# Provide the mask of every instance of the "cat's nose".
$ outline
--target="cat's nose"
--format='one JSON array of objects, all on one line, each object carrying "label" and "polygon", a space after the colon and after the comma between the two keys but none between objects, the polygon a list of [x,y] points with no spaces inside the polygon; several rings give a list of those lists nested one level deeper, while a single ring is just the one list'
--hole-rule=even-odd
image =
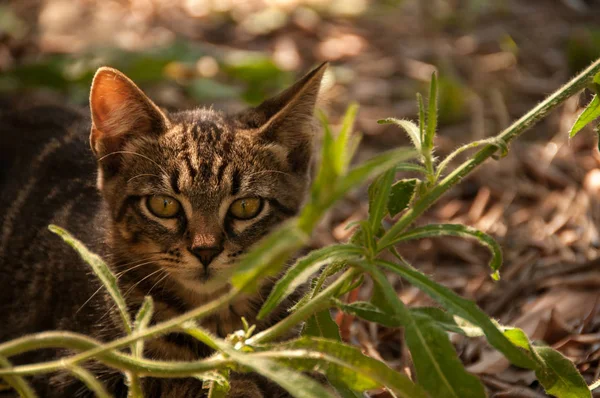
[{"label": "cat's nose", "polygon": [[196,247],[192,247],[190,250],[200,261],[206,269],[212,261],[223,251],[223,247],[219,247],[215,246],[211,247],[205,247],[200,246]]}]

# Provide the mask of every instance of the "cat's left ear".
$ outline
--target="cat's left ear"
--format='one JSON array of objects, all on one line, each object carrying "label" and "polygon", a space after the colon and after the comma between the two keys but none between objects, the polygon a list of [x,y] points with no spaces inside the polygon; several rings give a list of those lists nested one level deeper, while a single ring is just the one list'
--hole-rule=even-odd
[{"label": "cat's left ear", "polygon": [[323,63],[278,95],[265,101],[255,108],[248,110],[240,116],[240,121],[247,127],[253,130],[263,142],[271,142],[283,146],[287,150],[291,168],[299,172],[307,170],[312,153],[313,138],[315,129],[314,110],[318,98],[322,80],[329,63]]},{"label": "cat's left ear", "polygon": [[118,70],[102,66],[96,73],[93,80],[90,97],[90,105],[92,120],[90,139],[92,150],[99,158],[120,150],[128,138],[137,135],[151,134],[164,131],[168,123],[166,116],[131,80]]}]

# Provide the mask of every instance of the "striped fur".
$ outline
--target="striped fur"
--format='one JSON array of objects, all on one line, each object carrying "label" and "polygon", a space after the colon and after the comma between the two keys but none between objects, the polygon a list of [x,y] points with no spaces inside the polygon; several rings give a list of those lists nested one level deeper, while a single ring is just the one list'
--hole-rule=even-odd
[{"label": "striped fur", "polygon": [[[146,294],[154,297],[156,312],[152,322],[164,321],[212,300],[229,289],[228,278],[230,269],[259,239],[299,211],[306,192],[313,139],[312,114],[325,66],[319,67],[278,96],[241,114],[229,115],[205,108],[168,114],[152,103],[130,80],[114,69],[101,68],[95,77],[91,97],[92,120],[82,112],[57,106],[32,107],[27,109],[0,110],[0,207],[0,342],[41,330],[73,330],[106,341],[124,334],[114,308],[104,290],[75,253],[46,229],[51,222],[66,228],[104,258],[116,274],[132,315],[136,312]],[[254,318],[273,283],[267,280],[255,294],[249,294],[200,322],[219,337],[241,328],[242,315],[261,330],[285,316],[287,302],[269,319],[259,322]],[[146,354],[152,358],[189,360],[210,355],[210,349],[184,335],[174,333],[148,342]],[[148,397],[201,396],[201,383],[192,379],[145,379]],[[34,380],[41,396],[85,396],[89,394],[67,375],[59,374]],[[257,376],[235,375],[231,396],[266,397],[282,395],[280,390]],[[159,219],[146,208],[145,198],[151,195],[166,195],[176,198],[184,209],[175,218]],[[227,212],[233,200],[246,197],[262,197],[263,205],[258,216],[249,220],[235,220]],[[224,250],[205,268],[190,249],[191,242],[218,242]],[[97,365],[90,365],[118,397],[124,393],[123,381],[116,373]],[[58,350],[47,350],[14,358],[16,363],[52,358],[65,353]],[[90,153],[87,135],[91,124]]]}]

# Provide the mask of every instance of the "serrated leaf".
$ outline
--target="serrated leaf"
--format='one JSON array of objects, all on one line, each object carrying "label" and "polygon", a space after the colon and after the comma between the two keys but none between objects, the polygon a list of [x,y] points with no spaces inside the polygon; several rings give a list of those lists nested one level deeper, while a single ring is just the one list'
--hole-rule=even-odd
[{"label": "serrated leaf", "polygon": [[579,115],[569,132],[569,137],[572,138],[582,129],[600,116],[600,99],[596,93],[590,102],[586,107],[583,112]]},{"label": "serrated leaf", "polygon": [[270,351],[260,354],[273,358],[277,355],[278,361],[288,364],[299,370],[317,370],[325,374],[329,379],[338,381],[357,391],[362,391],[384,385],[399,396],[406,398],[424,398],[428,396],[422,388],[414,384],[406,376],[391,369],[383,363],[361,353],[357,348],[335,341],[318,338],[302,338],[298,340],[269,347]]},{"label": "serrated leaf", "polygon": [[419,179],[404,179],[396,182],[391,188],[389,198],[387,205],[390,216],[393,217],[408,207],[414,196],[416,187]]},{"label": "serrated leaf", "polygon": [[267,299],[263,305],[258,315],[258,319],[262,319],[270,313],[287,297],[295,291],[299,286],[308,281],[310,277],[316,273],[323,265],[350,258],[361,254],[363,250],[359,246],[351,245],[334,245],[310,252],[308,255],[296,261],[296,263],[289,268],[283,277],[278,280],[271,291]]},{"label": "serrated leaf", "polygon": [[67,231],[55,225],[50,225],[48,229],[59,236],[74,249],[75,249],[84,261],[89,264],[93,271],[99,278],[107,290],[109,294],[117,306],[127,334],[131,334],[132,330],[132,325],[130,316],[124,299],[117,285],[116,279],[104,261],[96,254],[88,250],[83,243],[75,238]]}]

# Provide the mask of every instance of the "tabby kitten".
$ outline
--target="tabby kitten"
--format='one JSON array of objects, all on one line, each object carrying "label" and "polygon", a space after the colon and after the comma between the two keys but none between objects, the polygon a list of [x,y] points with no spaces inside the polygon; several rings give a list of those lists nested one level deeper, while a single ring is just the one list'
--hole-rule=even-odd
[{"label": "tabby kitten", "polygon": [[[0,111],[0,235],[0,342],[44,330],[72,330],[105,341],[124,335],[121,322],[107,294],[76,253],[46,229],[52,223],[64,227],[107,260],[117,277],[133,317],[147,294],[155,298],[154,322],[164,321],[214,299],[230,288],[224,275],[253,244],[299,210],[308,187],[313,138],[313,112],[326,64],[319,66],[282,93],[241,114],[228,115],[206,108],[172,113],[161,110],[127,77],[113,68],[99,68],[93,80],[90,97],[91,119],[77,110],[56,106],[42,106]],[[255,316],[272,285],[267,281],[257,292],[242,297],[223,310],[201,321],[202,326],[222,337],[241,327],[240,316],[264,329],[286,315],[287,302],[267,320],[258,322]],[[207,347],[182,334],[173,333],[147,342],[146,356],[157,359],[192,360],[211,354]],[[192,379],[143,379],[147,397],[202,396],[201,382]],[[85,396],[90,394],[66,373],[32,379],[41,397]],[[255,375],[233,375],[230,397],[266,397],[285,396],[279,388]],[[118,373],[96,364],[93,370],[117,397],[124,395],[124,382]],[[60,350],[44,350],[13,358],[14,364],[43,360],[66,354]],[[86,140],[91,123],[90,148]]]}]

